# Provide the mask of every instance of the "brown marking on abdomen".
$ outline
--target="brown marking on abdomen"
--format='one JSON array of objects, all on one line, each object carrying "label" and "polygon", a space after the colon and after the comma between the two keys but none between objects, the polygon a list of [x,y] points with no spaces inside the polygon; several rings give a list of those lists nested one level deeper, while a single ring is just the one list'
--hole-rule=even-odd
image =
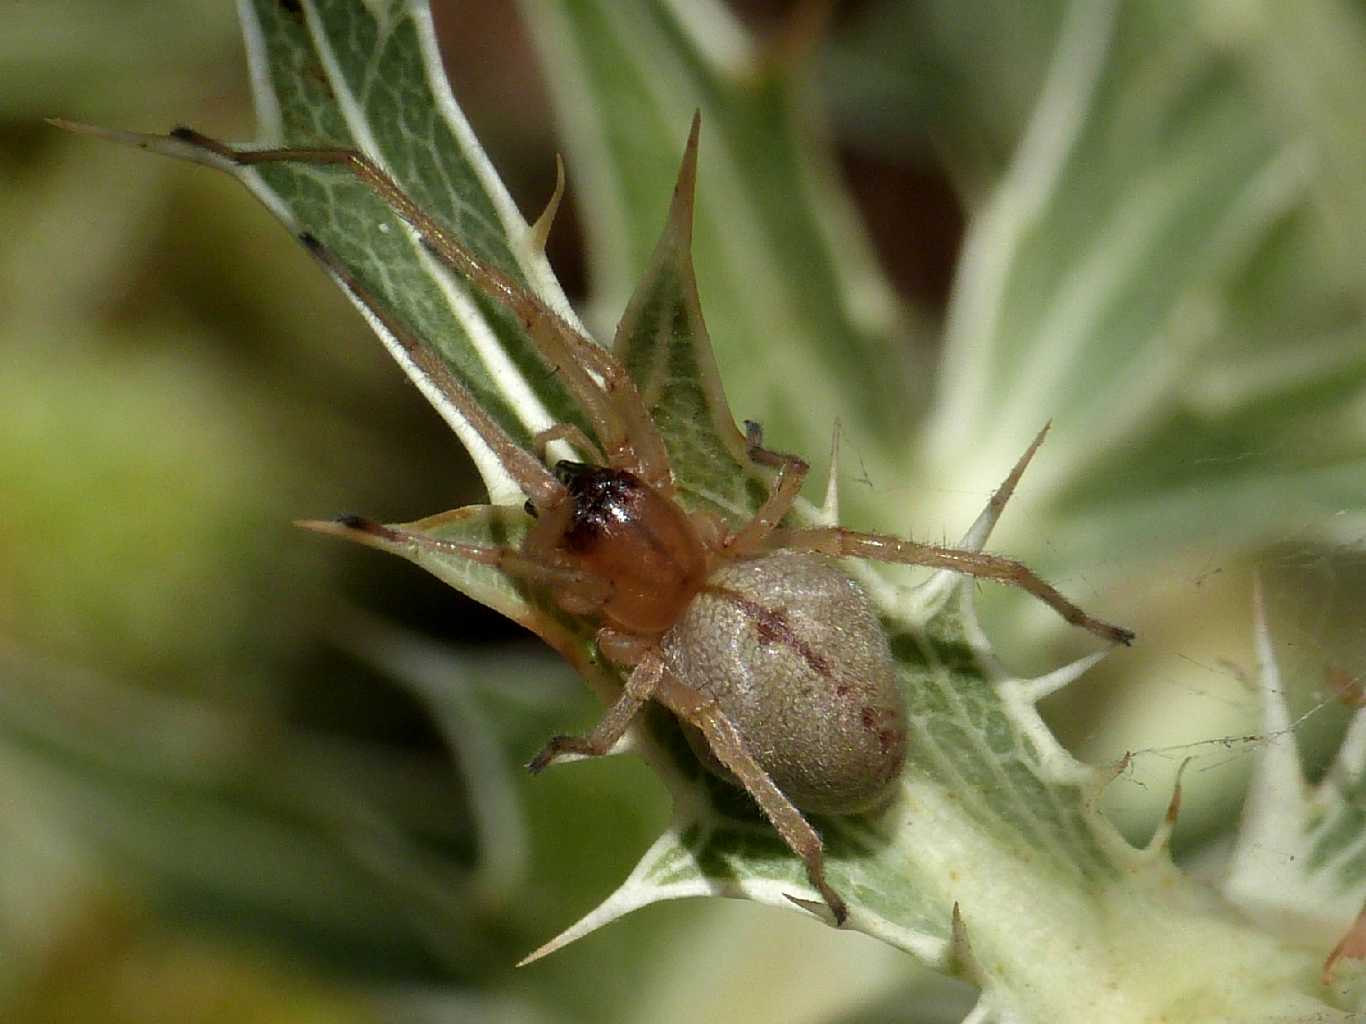
[{"label": "brown marking on abdomen", "polygon": [[781,643],[799,654],[813,672],[825,679],[832,679],[834,674],[830,662],[797,635],[782,612],[768,608],[729,588],[709,585],[703,587],[702,591],[729,601],[743,610],[754,624],[755,631],[761,644]]},{"label": "brown marking on abdomen", "polygon": [[[876,735],[881,753],[886,754],[902,741],[902,730],[896,726],[897,713],[890,709],[879,709],[869,706],[864,706],[861,712],[861,723],[866,730]],[[886,725],[889,721],[894,724],[890,727]]]}]

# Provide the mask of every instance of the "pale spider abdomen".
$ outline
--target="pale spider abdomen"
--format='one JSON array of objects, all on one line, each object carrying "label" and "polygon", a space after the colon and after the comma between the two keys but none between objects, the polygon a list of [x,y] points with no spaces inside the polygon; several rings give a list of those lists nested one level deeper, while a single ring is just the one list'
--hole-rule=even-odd
[{"label": "pale spider abdomen", "polygon": [[[667,667],[683,682],[713,698],[741,735],[750,754],[797,807],[810,812],[845,814],[869,808],[885,796],[905,761],[906,717],[885,635],[865,591],[824,556],[780,550],[757,559],[720,563],[662,643]],[[687,728],[689,740],[701,760],[720,775],[729,778],[696,729]]]}]

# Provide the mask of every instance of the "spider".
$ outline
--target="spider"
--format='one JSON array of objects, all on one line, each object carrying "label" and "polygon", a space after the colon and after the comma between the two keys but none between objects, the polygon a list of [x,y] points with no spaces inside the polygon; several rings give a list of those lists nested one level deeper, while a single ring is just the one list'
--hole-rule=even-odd
[{"label": "spider", "polygon": [[[290,162],[339,165],[349,170],[412,227],[425,247],[458,276],[514,313],[582,410],[593,437],[574,424],[555,425],[533,437],[534,453],[518,446],[443,363],[323,244],[307,233],[300,240],[466,420],[521,489],[532,524],[521,546],[488,546],[443,540],[350,515],[328,525],[346,532],[427,548],[488,565],[543,591],[564,611],[593,619],[598,650],[626,674],[621,694],[588,736],[553,736],[527,766],[537,774],[564,754],[605,755],[648,702],[656,701],[678,717],[693,748],[711,771],[745,788],[797,858],[839,926],[847,919],[846,901],[826,882],[821,838],[804,815],[857,813],[886,802],[903,766],[907,740],[906,716],[885,634],[866,592],[837,566],[840,558],[852,557],[940,568],[1021,587],[1079,626],[1113,643],[1129,644],[1132,632],[1091,617],[1021,563],[997,556],[836,527],[811,528],[783,525],[809,470],[802,458],[764,449],[760,429],[750,424],[745,442],[750,459],[772,468],[770,492],[749,520],[735,523],[683,507],[664,442],[624,365],[511,278],[475,255],[414,203],[375,161],[353,150],[292,148],[239,150],[182,127],[171,136],[238,165]],[[699,121],[694,118],[677,190],[690,196],[695,176]],[[545,463],[548,444],[566,440],[594,461]],[[1044,436],[1039,434],[996,497],[1003,502]]]}]

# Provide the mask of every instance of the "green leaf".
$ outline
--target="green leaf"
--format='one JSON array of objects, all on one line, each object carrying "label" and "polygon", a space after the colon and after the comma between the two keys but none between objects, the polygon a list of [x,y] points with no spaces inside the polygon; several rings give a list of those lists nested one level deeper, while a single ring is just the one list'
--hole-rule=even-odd
[{"label": "green leaf", "polygon": [[664,437],[670,461],[682,490],[694,500],[735,519],[751,513],[763,498],[766,480],[746,453],[745,439],[740,435],[726,399],[697,292],[692,253],[693,225],[696,191],[699,120],[695,118],[662,236],[617,330],[614,353],[629,372],[654,423]]}]

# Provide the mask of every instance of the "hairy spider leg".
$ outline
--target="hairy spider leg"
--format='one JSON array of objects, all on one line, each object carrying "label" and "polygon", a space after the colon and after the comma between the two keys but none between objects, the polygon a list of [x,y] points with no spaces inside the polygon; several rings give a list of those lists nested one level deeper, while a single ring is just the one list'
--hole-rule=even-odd
[{"label": "hairy spider leg", "polygon": [[646,657],[633,671],[619,700],[610,708],[588,736],[554,736],[528,765],[528,769],[537,774],[562,754],[572,753],[590,756],[603,756],[616,744],[647,701],[656,700],[683,721],[699,729],[716,758],[743,785],[791,851],[803,861],[810,881],[829,907],[838,926],[843,924],[849,915],[845,902],[825,879],[822,839],[796,806],[779,789],[747,749],[739,730],[713,699],[672,676],[657,653]]},{"label": "hairy spider leg", "polygon": [[751,446],[751,457],[760,452],[775,459],[778,471],[771,485],[769,494],[748,523],[730,536],[722,549],[728,557],[739,558],[751,557],[763,552],[765,543],[796,500],[809,469],[808,464],[797,456],[782,454]]},{"label": "hairy spider leg", "polygon": [[1135,635],[1132,631],[1090,616],[1025,565],[999,556],[916,542],[891,536],[853,531],[838,527],[808,529],[776,529],[769,535],[773,547],[812,551],[837,557],[855,557],[895,563],[941,568],[978,578],[992,579],[1024,590],[1050,606],[1068,622],[1085,629],[1110,642],[1131,645]]},{"label": "hairy spider leg", "polygon": [[336,527],[371,535],[391,543],[405,544],[437,553],[452,555],[489,566],[532,583],[554,588],[558,594],[567,594],[576,600],[585,614],[607,602],[612,594],[612,583],[588,572],[529,555],[519,548],[507,546],[474,544],[449,540],[386,525],[361,516],[347,515],[332,521],[305,521],[302,525],[334,531]]},{"label": "hairy spider leg", "polygon": [[549,444],[557,440],[566,440],[577,449],[586,454],[598,464],[607,465],[607,460],[601,451],[582,429],[572,423],[558,423],[537,433],[532,439],[532,445],[537,457],[545,465],[547,461],[547,451]]},{"label": "hairy spider leg", "polygon": [[717,759],[728,769],[750,794],[788,847],[803,861],[810,881],[830,908],[837,925],[842,925],[849,914],[843,900],[826,881],[823,860],[823,844],[818,834],[798,809],[780,790],[747,749],[740,731],[712,698],[685,684],[665,671],[654,697],[677,716],[700,730]]},{"label": "hairy spider leg", "polygon": [[[757,464],[778,468],[789,462],[802,460],[797,456],[787,453],[771,450],[763,446],[763,426],[755,420],[744,420],[746,450],[748,457]],[[838,436],[839,425],[837,419],[835,429]]]},{"label": "hairy spider leg", "polygon": [[624,734],[645,703],[653,698],[665,670],[664,662],[657,656],[643,658],[629,675],[620,697],[605,713],[589,735],[583,736],[562,734],[551,737],[542,749],[526,766],[531,773],[538,774],[563,754],[579,754],[585,756],[601,756],[606,754]]},{"label": "hairy spider leg", "polygon": [[723,555],[732,558],[747,558],[762,554],[766,551],[765,542],[787,513],[798,496],[802,485],[809,471],[809,465],[805,460],[793,454],[771,450],[763,447],[763,428],[757,421],[744,420],[747,455],[755,464],[777,468],[778,472],[771,483],[768,496],[747,524],[724,539],[722,545]]},{"label": "hairy spider leg", "polygon": [[[545,303],[502,272],[471,252],[417,205],[377,163],[356,150],[337,148],[290,148],[239,150],[184,126],[171,132],[174,138],[194,144],[243,167],[267,163],[305,163],[339,165],[350,171],[397,215],[411,225],[437,259],[514,314],[531,337],[543,359],[561,378],[584,410],[600,440],[609,465],[631,471],[667,495],[673,494],[672,476],[665,447],[627,371],[612,354],[578,332]],[[603,379],[601,385],[592,377],[593,372]]]},{"label": "hairy spider leg", "polygon": [[560,562],[554,541],[561,533],[573,508],[567,487],[539,460],[517,445],[451,372],[401,321],[387,312],[374,294],[329,250],[311,235],[303,234],[300,239],[336,280],[364,306],[460,411],[528,497],[537,514],[537,521],[523,548],[465,544],[389,527],[359,516],[343,516],[335,522],[341,526],[387,539],[474,560],[535,583],[553,588],[561,605],[583,615],[599,610],[611,597],[613,589],[610,581]]},{"label": "hairy spider leg", "polygon": [[[811,551],[837,557],[851,557],[945,569],[1018,587],[1052,607],[1068,622],[1085,629],[1110,642],[1128,646],[1136,636],[1132,631],[1090,616],[1024,564],[995,555],[923,543],[887,535],[858,532],[839,527],[781,528],[777,525],[793,504],[808,466],[797,457],[758,448],[759,427],[747,424],[751,447],[780,460],[780,468],[769,496],[750,522],[733,536],[727,551],[735,551],[734,557],[748,557],[760,552],[782,548]],[[992,497],[990,506],[999,515],[1051,426],[1051,421],[1039,432]]]},{"label": "hairy spider leg", "polygon": [[390,314],[374,294],[327,248],[310,234],[302,234],[301,241],[338,282],[383,326],[408,356],[433,382],[456,408],[491,450],[522,491],[539,510],[561,505],[568,497],[567,490],[544,464],[519,446],[485,410],[452,371],[396,317]]}]

